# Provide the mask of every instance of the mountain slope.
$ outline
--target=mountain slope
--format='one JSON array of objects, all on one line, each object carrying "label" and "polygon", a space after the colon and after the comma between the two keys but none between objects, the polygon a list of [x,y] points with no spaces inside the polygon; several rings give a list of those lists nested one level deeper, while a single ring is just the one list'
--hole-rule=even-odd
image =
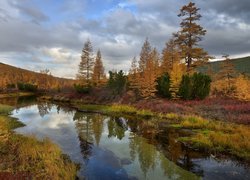
[{"label": "mountain slope", "polygon": [[[247,57],[231,59],[232,64],[233,63],[236,70],[237,71],[240,73],[247,75],[250,75],[250,56]],[[214,61],[216,62],[212,62],[208,63],[210,64],[213,71],[215,73],[219,72],[220,68],[220,64],[224,61]],[[200,67],[199,66],[198,71],[202,72],[206,72],[207,67]]]},{"label": "mountain slope", "polygon": [[9,65],[1,63],[0,64],[0,89],[4,89],[8,84],[15,84],[19,82],[29,83],[38,85],[39,90],[40,89],[57,89],[61,88],[72,87],[74,80],[70,79],[54,77],[55,76],[34,72],[32,71],[19,68]]}]

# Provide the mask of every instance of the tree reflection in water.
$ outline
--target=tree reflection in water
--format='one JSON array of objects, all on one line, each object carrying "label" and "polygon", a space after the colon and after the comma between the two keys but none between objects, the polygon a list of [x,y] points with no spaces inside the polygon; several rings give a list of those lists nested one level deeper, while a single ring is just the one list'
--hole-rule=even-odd
[{"label": "tree reflection in water", "polygon": [[[100,168],[100,163],[107,164],[101,167],[108,166],[119,168],[115,172],[120,169],[125,170],[121,167],[134,163],[133,166],[139,163],[139,167],[145,179],[148,178],[149,174],[160,168],[164,175],[172,178],[182,170],[178,167],[174,168],[176,166],[165,157],[167,156],[171,157],[171,161],[178,162],[184,157],[189,157],[184,153],[186,153],[181,144],[175,140],[179,137],[178,133],[173,131],[159,128],[159,124],[155,121],[137,120],[130,120],[120,117],[109,117],[98,114],[88,114],[79,112],[75,112],[73,119],[76,121],[76,127],[81,148],[81,152],[86,163],[86,169],[90,170],[96,168],[95,173],[97,173],[97,167]],[[103,149],[102,145],[106,143],[113,143],[112,146],[119,146],[119,144],[115,144],[116,140],[125,142],[128,138],[128,145],[124,151],[128,150],[129,159],[122,159],[117,157],[115,153],[107,149]],[[183,161],[183,163],[191,164],[191,161]],[[99,161],[99,163],[94,163],[95,161]],[[103,136],[105,133],[106,137]],[[89,162],[90,157],[91,161]]]},{"label": "tree reflection in water", "polygon": [[78,135],[80,143],[81,151],[83,155],[84,160],[87,161],[91,155],[91,151],[93,143],[93,137],[92,139],[93,131],[92,127],[93,123],[91,120],[92,115],[89,114],[85,114],[80,112],[76,112],[73,118],[76,122],[76,128]]},{"label": "tree reflection in water", "polygon": [[238,167],[233,160],[227,163],[223,163],[208,157],[206,153],[199,153],[187,148],[182,144],[178,142],[178,138],[191,133],[186,130],[180,130],[170,127],[168,123],[154,118],[149,120],[141,119],[134,117],[115,117],[98,114],[82,113],[66,106],[52,104],[45,102],[39,102],[29,107],[29,102],[24,108],[20,108],[19,111],[13,111],[13,117],[18,118],[27,125],[15,131],[24,134],[34,134],[42,138],[48,137],[59,145],[65,153],[69,155],[72,160],[80,164],[79,175],[88,179],[172,179],[197,179],[198,177],[188,171],[190,171],[209,179],[217,179],[215,177],[225,177],[229,179],[233,177],[231,173],[237,170],[239,177],[244,177],[244,173],[248,175],[248,171],[244,170],[242,166]]}]

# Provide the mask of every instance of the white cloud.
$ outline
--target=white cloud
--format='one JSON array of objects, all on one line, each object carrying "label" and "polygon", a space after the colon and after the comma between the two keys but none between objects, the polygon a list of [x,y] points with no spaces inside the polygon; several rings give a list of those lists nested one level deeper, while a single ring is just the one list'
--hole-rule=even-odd
[{"label": "white cloud", "polygon": [[79,59],[80,55],[79,53],[74,52],[71,50],[59,47],[55,47],[53,48],[43,48],[42,51],[44,54],[45,55],[51,57],[55,62],[60,63],[67,63],[72,61],[73,60]]},{"label": "white cloud", "polygon": [[[46,18],[49,15],[37,8],[31,0],[25,0],[21,1],[13,0],[0,0],[0,32],[1,36],[0,47],[0,57],[3,57],[4,62],[38,71],[45,68],[50,69],[54,75],[65,77],[74,77],[80,60],[80,55],[84,42],[89,38],[91,41],[95,52],[99,49],[101,50],[105,67],[106,70],[119,69],[128,70],[132,57],[139,54],[143,43],[146,37],[148,37],[152,45],[157,47],[160,52],[166,41],[171,37],[172,33],[178,31],[180,19],[177,15],[181,6],[189,2],[186,0],[127,0],[109,9],[105,9],[104,15],[94,19],[87,16],[84,12],[88,5],[86,0],[67,0],[52,17]],[[222,53],[227,53],[231,55],[248,54],[250,45],[250,34],[249,9],[250,5],[249,0],[241,0],[242,3],[237,3],[233,0],[209,1],[202,1],[194,0],[201,9],[202,16],[201,23],[207,31],[207,34],[202,42],[203,47],[212,55],[219,55]],[[44,23],[35,24],[20,13],[23,11],[32,18],[36,18]],[[28,8],[19,8],[25,6],[21,3],[29,4]],[[49,5],[53,1],[45,1]]]}]

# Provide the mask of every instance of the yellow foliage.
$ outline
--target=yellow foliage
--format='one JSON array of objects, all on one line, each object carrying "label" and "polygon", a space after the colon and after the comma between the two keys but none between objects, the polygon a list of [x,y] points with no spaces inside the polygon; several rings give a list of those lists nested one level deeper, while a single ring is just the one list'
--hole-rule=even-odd
[{"label": "yellow foliage", "polygon": [[170,89],[173,93],[172,96],[175,97],[176,97],[176,92],[177,94],[182,78],[183,74],[184,76],[185,70],[185,66],[182,64],[177,63],[179,62],[175,62],[172,67],[173,67],[171,71],[170,72],[170,80],[171,82]]},{"label": "yellow foliage", "polygon": [[250,80],[242,75],[241,75],[235,79],[235,92],[234,96],[239,99],[244,100],[250,101]]},{"label": "yellow foliage", "polygon": [[100,50],[98,50],[96,58],[94,65],[92,79],[94,85],[98,87],[104,85],[106,82],[106,77],[104,72],[104,68],[103,66],[101,54]]},{"label": "yellow foliage", "polygon": [[219,95],[217,94],[224,95],[230,96],[231,93],[232,95],[232,91],[233,89],[228,87],[228,84],[226,80],[225,79],[222,79],[215,81],[211,83],[211,93],[214,95]]},{"label": "yellow foliage", "polygon": [[218,95],[218,94],[236,98],[242,100],[250,101],[250,80],[242,75],[239,76],[231,79],[230,82],[231,86],[228,86],[228,82],[227,79],[222,79],[215,81],[211,83],[211,89],[212,95]]},{"label": "yellow foliage", "polygon": [[139,71],[137,67],[137,62],[136,57],[134,57],[131,64],[131,68],[130,68],[128,77],[129,83],[129,88],[132,89],[139,89],[139,85],[140,77]]},{"label": "yellow foliage", "polygon": [[166,73],[166,72],[170,73],[170,72],[173,68],[173,64],[176,63],[180,62],[180,56],[177,45],[174,40],[175,39],[171,39],[166,43],[166,47],[163,49],[162,54],[162,67],[161,65],[162,70],[162,74]]},{"label": "yellow foliage", "polygon": [[26,172],[32,176],[32,179],[75,179],[77,171],[77,166],[73,163],[65,156],[57,145],[53,144],[50,140],[46,139],[39,141],[34,137],[28,137],[16,134],[12,131],[13,128],[20,127],[21,123],[15,119],[8,117],[7,114],[11,111],[11,107],[3,105],[0,105],[0,165],[0,172],[6,171],[12,173]]},{"label": "yellow foliage", "polygon": [[146,62],[146,66],[144,71],[141,73],[140,82],[140,88],[139,90],[142,97],[147,98],[153,97],[155,96],[156,88],[156,80],[158,75],[158,69],[159,71],[157,64],[158,66],[157,51],[155,50],[151,52],[151,56],[149,60]]}]

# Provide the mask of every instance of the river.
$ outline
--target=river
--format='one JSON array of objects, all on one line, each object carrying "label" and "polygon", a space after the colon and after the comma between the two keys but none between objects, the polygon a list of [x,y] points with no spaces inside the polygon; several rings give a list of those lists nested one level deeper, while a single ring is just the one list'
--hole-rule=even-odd
[{"label": "river", "polygon": [[34,135],[39,139],[48,138],[58,145],[64,153],[68,155],[72,161],[81,165],[78,174],[79,178],[108,180],[113,179],[152,179],[156,180],[165,179],[217,179],[237,179],[241,180],[250,178],[250,170],[242,163],[227,157],[216,158],[208,153],[200,152],[189,149],[176,140],[183,135],[190,132],[186,130],[178,130],[170,127],[168,123],[154,119],[139,119],[135,117],[129,117],[111,116],[94,113],[85,113],[77,111],[65,105],[60,105],[47,102],[38,102],[35,98],[29,97],[17,99],[13,98],[0,99],[0,103],[13,105],[17,108],[12,112],[12,116],[17,118],[27,126],[14,130],[18,133],[26,135]]}]

